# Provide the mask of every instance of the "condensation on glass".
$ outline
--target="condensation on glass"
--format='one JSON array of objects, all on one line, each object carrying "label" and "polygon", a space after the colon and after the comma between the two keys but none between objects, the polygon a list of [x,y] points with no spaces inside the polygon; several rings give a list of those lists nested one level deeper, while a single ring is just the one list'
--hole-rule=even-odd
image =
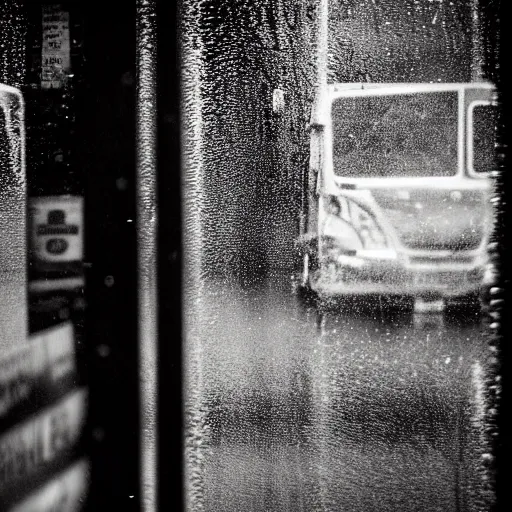
[{"label": "condensation on glass", "polygon": [[24,106],[21,94],[18,90],[0,84],[0,234],[1,238],[0,249],[0,351],[5,350],[25,342],[28,326],[27,322],[26,277],[26,190],[24,154],[25,148],[24,125]]},{"label": "condensation on glass", "polygon": [[[317,193],[307,178],[311,160],[322,158],[311,143],[313,98],[322,74],[320,54],[326,57],[329,84],[467,83],[480,78],[496,81],[495,14],[491,5],[479,6],[474,1],[386,0],[254,0],[198,2],[183,0],[181,14],[184,251],[185,263],[184,335],[187,511],[245,511],[418,510],[426,511],[487,510],[493,498],[488,418],[489,351],[483,339],[480,317],[470,308],[442,315],[430,304],[422,304],[429,313],[411,311],[408,301],[398,300],[396,307],[381,296],[330,306],[319,312],[306,297],[296,295],[297,279],[309,262],[297,257],[297,239],[306,221],[307,192]],[[417,267],[440,264],[450,273],[456,253],[458,264],[468,265],[466,251],[482,244],[483,195],[452,179],[467,155],[459,154],[460,130],[456,92],[442,92],[399,97],[371,98],[357,103],[346,97],[334,105],[335,172],[353,185],[355,175],[406,173],[409,178],[447,183],[433,195],[382,184],[380,192],[361,191],[367,201],[394,218],[391,227],[413,252]],[[473,151],[475,172],[491,170],[493,126],[487,106],[474,106],[474,132],[464,150]],[[322,208],[333,213],[347,210],[374,235],[359,249],[389,257],[381,232],[348,185],[344,202],[323,200]],[[321,6],[328,6],[328,48],[322,47]],[[444,207],[457,214],[457,226],[442,215]],[[336,255],[337,261],[357,263],[352,253]]]}]

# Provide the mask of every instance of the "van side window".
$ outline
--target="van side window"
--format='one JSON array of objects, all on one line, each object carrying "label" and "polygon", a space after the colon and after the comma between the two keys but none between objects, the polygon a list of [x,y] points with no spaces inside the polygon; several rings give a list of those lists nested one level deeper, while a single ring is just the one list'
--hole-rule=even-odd
[{"label": "van side window", "polygon": [[473,170],[478,173],[489,172],[496,168],[495,148],[497,141],[497,110],[495,106],[489,104],[487,105],[476,105],[473,110],[473,163],[472,161]]}]

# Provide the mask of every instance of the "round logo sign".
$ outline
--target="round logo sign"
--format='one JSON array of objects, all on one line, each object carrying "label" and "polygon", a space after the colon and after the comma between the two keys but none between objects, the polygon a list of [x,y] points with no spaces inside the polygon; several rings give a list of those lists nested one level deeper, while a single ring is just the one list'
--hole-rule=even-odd
[{"label": "round logo sign", "polygon": [[51,254],[62,254],[68,249],[69,245],[69,243],[64,239],[58,238],[56,239],[51,239],[47,241],[46,246],[46,250]]}]

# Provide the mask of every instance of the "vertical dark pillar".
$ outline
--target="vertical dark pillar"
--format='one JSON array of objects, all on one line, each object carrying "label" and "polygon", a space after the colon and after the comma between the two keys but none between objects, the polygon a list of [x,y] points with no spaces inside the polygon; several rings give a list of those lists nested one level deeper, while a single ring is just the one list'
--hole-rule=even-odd
[{"label": "vertical dark pillar", "polygon": [[135,72],[135,9],[136,1],[122,2],[92,0],[84,4],[84,74],[87,78],[77,112],[77,124],[82,142],[80,157],[84,165],[85,187],[85,252],[87,313],[86,322],[87,363],[90,386],[90,414],[92,437],[91,453],[93,466],[90,511],[113,510],[140,511],[139,458],[139,408],[137,290],[135,163],[136,159]]},{"label": "vertical dark pillar", "polygon": [[181,338],[182,306],[181,298],[182,262],[181,226],[182,222],[182,177],[180,147],[180,71],[177,44],[177,30],[178,2],[157,0],[158,35],[157,44],[158,89],[157,93],[158,123],[158,192],[159,226],[158,260],[159,272],[159,376],[159,482],[159,510],[184,510],[183,489],[183,438],[182,398],[182,342]]}]

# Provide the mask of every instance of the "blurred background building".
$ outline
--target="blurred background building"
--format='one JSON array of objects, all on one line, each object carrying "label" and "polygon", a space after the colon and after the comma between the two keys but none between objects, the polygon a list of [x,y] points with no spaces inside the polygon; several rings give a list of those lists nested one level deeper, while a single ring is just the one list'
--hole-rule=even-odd
[{"label": "blurred background building", "polygon": [[79,510],[83,501],[82,490],[90,499],[90,510],[107,510],[114,501],[124,510],[137,510],[140,504],[138,454],[138,412],[135,223],[135,2],[115,10],[109,2],[5,0],[0,7],[0,82],[20,88],[25,98],[26,144],[28,324],[30,346],[66,347],[71,371],[69,379],[52,384],[52,392],[37,401],[32,394],[13,421],[8,416],[0,438],[3,455],[9,446],[26,458],[31,445],[21,445],[16,436],[31,424],[62,410],[70,415],[67,433],[74,439],[46,463],[34,461],[17,470],[5,459],[2,468],[9,478],[2,490],[2,511],[17,506],[22,510]]}]

